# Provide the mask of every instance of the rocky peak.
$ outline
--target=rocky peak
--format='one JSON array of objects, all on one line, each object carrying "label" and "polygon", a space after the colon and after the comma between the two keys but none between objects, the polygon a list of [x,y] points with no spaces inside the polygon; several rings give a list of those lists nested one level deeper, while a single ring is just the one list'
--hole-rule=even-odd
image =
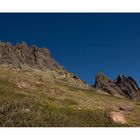
[{"label": "rocky peak", "polygon": [[117,84],[122,91],[124,93],[130,98],[136,97],[140,96],[140,91],[138,86],[136,82],[133,78],[129,77],[122,76],[118,76],[117,80]]},{"label": "rocky peak", "polygon": [[97,84],[102,83],[103,80],[104,82],[104,84],[109,82],[109,83],[113,81],[109,79],[106,75],[102,73],[98,73],[97,75],[96,73],[96,78],[95,79],[96,83],[94,84],[99,85]]},{"label": "rocky peak", "polygon": [[77,87],[84,88],[89,88],[89,86],[83,81],[75,75],[69,72],[62,66],[57,63],[52,56],[50,52],[47,48],[40,48],[35,45],[29,46],[24,42],[20,43],[17,43],[15,46],[7,42],[0,42],[0,65],[4,65],[9,66],[14,68],[18,68],[23,69],[21,68],[32,69],[37,69],[47,73],[48,77],[49,77],[48,80],[70,85]]},{"label": "rocky peak", "polygon": [[131,77],[126,77],[123,75],[119,75],[117,78],[117,80],[111,80],[102,74],[97,74],[96,77],[95,88],[98,89],[102,90],[108,93],[108,94],[117,96],[118,95],[125,96],[125,97],[133,99],[134,98],[138,98],[140,95],[140,90],[135,80]]},{"label": "rocky peak", "polygon": [[30,67],[33,67],[43,69],[47,69],[51,70],[60,69],[60,67],[57,63],[52,57],[48,49],[46,48],[39,48],[35,45],[33,45],[30,47],[24,42],[20,44],[19,43],[15,46],[12,45],[8,43],[2,42],[0,42],[0,64],[5,64],[9,65],[9,64],[13,66],[14,67],[18,67],[22,65],[26,65]]},{"label": "rocky peak", "polygon": [[106,92],[111,95],[118,96],[118,91],[119,93],[120,96],[122,94],[120,90],[116,84],[116,81],[114,81],[110,79],[106,76],[104,76],[106,75],[102,73],[98,73],[96,76],[95,81],[95,88],[98,89],[102,90]]}]

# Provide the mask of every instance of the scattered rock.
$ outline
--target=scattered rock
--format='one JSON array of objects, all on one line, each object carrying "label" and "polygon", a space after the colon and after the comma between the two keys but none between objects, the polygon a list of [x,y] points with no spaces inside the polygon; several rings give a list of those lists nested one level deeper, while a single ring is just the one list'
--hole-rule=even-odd
[{"label": "scattered rock", "polygon": [[30,111],[30,109],[26,108],[28,109],[22,109],[22,112],[27,113],[31,112]]},{"label": "scattered rock", "polygon": [[78,106],[78,110],[82,110],[82,108]]},{"label": "scattered rock", "polygon": [[49,88],[48,93],[52,95],[62,95],[63,91],[58,88]]},{"label": "scattered rock", "polygon": [[30,86],[29,82],[25,80],[21,80],[17,82],[17,86],[20,88],[29,88]]},{"label": "scattered rock", "polygon": [[113,122],[121,124],[127,124],[127,121],[124,115],[122,114],[124,113],[118,112],[111,112],[108,114],[109,120],[110,118]]}]

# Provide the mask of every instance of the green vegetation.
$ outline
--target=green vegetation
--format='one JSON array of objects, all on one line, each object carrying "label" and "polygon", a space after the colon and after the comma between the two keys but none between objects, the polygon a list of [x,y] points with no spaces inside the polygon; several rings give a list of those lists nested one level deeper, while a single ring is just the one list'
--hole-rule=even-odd
[{"label": "green vegetation", "polygon": [[116,126],[120,125],[114,124],[107,119],[106,114],[104,111],[100,110],[90,111],[92,110],[77,110],[73,108],[63,108],[57,107],[50,105],[43,106],[38,104],[34,101],[25,97],[23,98],[17,98],[11,99],[13,100],[8,99],[2,102],[1,101],[0,114],[0,126],[5,127],[16,127],[39,127],[37,126],[46,127],[93,127],[91,126],[98,127]]},{"label": "green vegetation", "polygon": [[[90,127],[92,126],[97,127],[106,126],[110,126],[113,124],[107,119],[106,114],[103,110],[93,110],[95,111],[87,110],[79,110],[72,107],[68,107],[68,106],[77,105],[77,102],[67,98],[62,101],[64,107],[56,107],[58,106],[48,104],[44,105],[41,104],[41,101],[37,100],[37,98],[33,98],[33,97],[28,95],[22,94],[23,92],[16,87],[15,84],[9,82],[4,80],[0,80],[0,126],[7,127],[13,126],[22,127],[20,126],[24,127],[31,126],[29,127],[38,126],[44,126],[53,127],[58,126],[56,127],[67,126],[71,127],[76,126],[80,127],[84,126],[88,126]],[[51,101],[55,101],[55,98],[51,97],[46,98]]]},{"label": "green vegetation", "polygon": [[[97,91],[80,89],[49,82],[39,81],[37,76],[34,76],[34,73],[30,73],[30,75],[24,71],[17,72],[16,70],[11,72],[7,70],[4,71],[0,70],[0,126],[3,127],[63,127],[105,127],[128,126],[139,126],[139,122],[140,120],[139,116],[140,112],[140,106],[139,102],[109,96],[102,94],[97,93]],[[129,124],[127,125],[116,124],[111,121],[107,116],[108,112],[113,111],[119,111],[117,106],[123,104],[130,104],[136,107],[135,112],[125,113],[126,117],[128,120]],[[18,82],[21,78],[23,76],[30,85],[28,89],[25,87],[20,87]],[[23,77],[21,81],[24,81]]]}]

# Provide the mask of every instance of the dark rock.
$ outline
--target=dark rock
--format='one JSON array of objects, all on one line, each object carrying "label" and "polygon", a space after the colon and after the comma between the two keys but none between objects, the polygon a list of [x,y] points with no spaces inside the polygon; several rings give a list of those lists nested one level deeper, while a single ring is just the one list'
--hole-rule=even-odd
[{"label": "dark rock", "polygon": [[101,73],[98,73],[96,76],[95,82],[96,80],[94,88],[95,87],[97,89],[103,90],[104,91],[110,94],[111,95],[116,95],[117,97],[118,93],[121,95],[123,94],[119,87],[117,86],[115,82],[109,79],[108,77]]},{"label": "dark rock", "polygon": [[75,79],[77,79],[79,78],[75,75],[73,75],[74,80]]},{"label": "dark rock", "polygon": [[139,88],[137,84],[133,78],[129,77],[128,78],[123,75],[119,75],[117,79],[117,84],[123,93],[130,98],[132,98],[140,96],[140,92]]},{"label": "dark rock", "polygon": [[103,74],[100,73],[96,75],[96,77],[95,88],[98,89],[102,90],[108,93],[108,94],[117,96],[118,95],[126,97],[131,99],[138,98],[140,97],[140,91],[138,86],[136,82],[132,77],[128,77],[128,78],[123,75],[119,75],[117,79],[118,80],[111,80],[106,76]]},{"label": "dark rock", "polygon": [[119,110],[123,111],[130,112],[134,111],[134,106],[130,105],[123,105],[119,107]]}]

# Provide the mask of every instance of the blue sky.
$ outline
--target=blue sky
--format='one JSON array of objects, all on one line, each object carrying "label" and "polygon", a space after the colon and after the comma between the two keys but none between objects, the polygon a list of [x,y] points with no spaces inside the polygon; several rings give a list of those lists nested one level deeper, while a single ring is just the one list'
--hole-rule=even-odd
[{"label": "blue sky", "polygon": [[8,41],[14,44],[18,42],[25,41],[30,45],[35,44],[41,47],[47,47],[52,53],[54,57],[58,62],[66,67],[70,71],[78,75],[81,79],[86,81],[90,84],[94,84],[95,74],[98,72],[103,72],[111,78],[114,79],[120,74],[129,75],[135,78],[140,85],[140,20],[140,14],[94,14],[96,13],[88,14],[83,13],[77,14],[59,14],[49,14],[45,14],[0,14],[0,40],[4,41]]}]

